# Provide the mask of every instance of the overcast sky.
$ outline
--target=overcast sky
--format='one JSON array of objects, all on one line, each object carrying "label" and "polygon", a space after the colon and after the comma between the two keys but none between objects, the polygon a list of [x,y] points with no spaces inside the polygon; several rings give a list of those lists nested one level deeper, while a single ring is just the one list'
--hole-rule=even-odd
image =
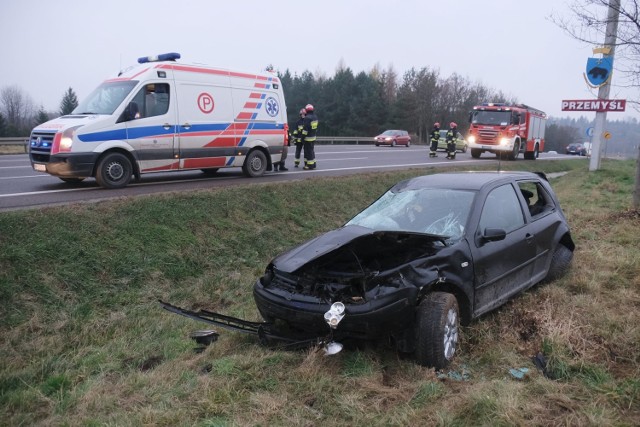
[{"label": "overcast sky", "polygon": [[[411,67],[437,69],[443,78],[454,73],[514,97],[555,117],[594,117],[596,113],[569,113],[561,111],[561,99],[592,99],[597,94],[587,87],[583,75],[588,57],[594,56],[590,47],[571,38],[549,20],[549,16],[570,16],[566,0],[453,0],[449,1],[335,0],[304,1],[272,0],[158,0],[154,1],[134,0],[0,0],[0,35],[2,54],[0,61],[0,87],[16,85],[48,111],[57,111],[65,91],[71,86],[81,100],[106,78],[115,76],[119,70],[136,63],[138,57],[168,52],[180,52],[183,63],[198,63],[253,72],[263,70],[269,63],[279,70],[322,72],[330,78],[341,61],[355,73],[369,71],[376,64],[385,69],[391,64],[400,76]],[[637,93],[612,88],[610,99],[637,98]],[[608,119],[640,118],[628,105],[626,113],[608,113]]]}]

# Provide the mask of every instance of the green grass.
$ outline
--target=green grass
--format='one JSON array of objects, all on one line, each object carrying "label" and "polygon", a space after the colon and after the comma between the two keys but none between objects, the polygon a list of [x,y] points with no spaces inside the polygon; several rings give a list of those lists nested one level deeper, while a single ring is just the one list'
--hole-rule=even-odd
[{"label": "green grass", "polygon": [[[569,173],[551,180],[571,225],[576,247],[573,268],[566,277],[528,292],[462,330],[461,350],[450,371],[440,376],[381,344],[346,350],[333,358],[316,351],[278,351],[261,347],[253,337],[223,330],[218,341],[199,354],[188,333],[208,326],[163,311],[156,302],[160,299],[193,309],[205,308],[252,320],[260,320],[250,290],[271,257],[300,242],[341,225],[398,180],[437,170],[431,168],[269,184],[256,181],[241,187],[161,195],[0,214],[0,425],[185,425],[194,426],[269,425],[639,425],[640,420],[640,218],[630,210],[635,163],[628,161],[604,161],[602,170],[589,173],[586,159],[551,162],[503,162],[501,167]],[[531,362],[531,356],[543,352],[554,379],[545,378]],[[509,376],[509,368],[529,367],[529,375],[522,381]]]}]

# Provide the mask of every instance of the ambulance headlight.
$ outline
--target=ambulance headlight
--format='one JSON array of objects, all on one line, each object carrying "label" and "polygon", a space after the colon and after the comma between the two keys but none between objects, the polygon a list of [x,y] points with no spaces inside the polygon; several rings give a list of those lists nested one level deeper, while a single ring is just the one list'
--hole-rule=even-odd
[{"label": "ambulance headlight", "polygon": [[473,144],[476,142],[476,138],[475,135],[469,135],[467,139],[468,143]]},{"label": "ambulance headlight", "polygon": [[345,310],[345,305],[341,302],[334,302],[330,308],[324,315],[325,320],[329,326],[333,329],[335,329],[343,318]]},{"label": "ambulance headlight", "polygon": [[73,142],[77,129],[81,127],[81,125],[79,126],[71,127],[67,129],[60,133],[57,133],[54,138],[51,151],[51,154],[55,154],[63,152],[70,152],[72,148]]}]

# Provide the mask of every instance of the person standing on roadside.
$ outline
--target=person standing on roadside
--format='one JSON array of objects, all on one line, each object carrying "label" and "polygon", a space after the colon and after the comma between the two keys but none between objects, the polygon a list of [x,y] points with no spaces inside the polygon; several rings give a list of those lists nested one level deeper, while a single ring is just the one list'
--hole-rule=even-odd
[{"label": "person standing on roadside", "polygon": [[435,122],[433,126],[433,128],[430,134],[430,150],[429,157],[434,158],[432,157],[437,157],[437,151],[438,143],[440,136],[440,124],[439,122]]},{"label": "person standing on roadside", "polygon": [[457,125],[455,122],[451,122],[450,127],[446,134],[447,148],[447,159],[454,160],[456,155],[456,147],[457,129]]},{"label": "person standing on roadside", "polygon": [[306,114],[303,123],[302,135],[304,154],[305,165],[303,169],[308,170],[316,169],[315,150],[315,142],[317,137],[318,119],[314,111],[314,108],[312,104],[307,104],[305,107]]},{"label": "person standing on roadside", "polygon": [[[295,144],[295,154],[294,167],[297,168],[299,167],[301,154],[303,149],[302,132],[304,123],[304,119],[306,115],[306,109],[302,108],[299,113],[299,117],[296,123],[293,128],[292,136]],[[305,163],[306,166],[306,160]]]}]

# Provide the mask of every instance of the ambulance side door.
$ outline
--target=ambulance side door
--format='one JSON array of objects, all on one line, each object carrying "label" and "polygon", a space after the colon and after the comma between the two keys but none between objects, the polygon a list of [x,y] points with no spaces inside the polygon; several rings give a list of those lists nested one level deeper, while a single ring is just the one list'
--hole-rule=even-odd
[{"label": "ambulance side door", "polygon": [[155,82],[146,82],[136,93],[128,106],[130,119],[127,123],[127,139],[130,145],[135,149],[134,153],[138,160],[141,173],[169,170],[174,170],[178,168],[178,162],[176,158],[176,104],[172,84],[166,80]]},{"label": "ambulance side door", "polygon": [[221,84],[206,82],[176,80],[178,96],[178,126],[180,169],[215,169],[231,165],[237,143],[234,128],[232,113],[231,88],[224,82],[228,82],[228,77],[217,77]]}]

